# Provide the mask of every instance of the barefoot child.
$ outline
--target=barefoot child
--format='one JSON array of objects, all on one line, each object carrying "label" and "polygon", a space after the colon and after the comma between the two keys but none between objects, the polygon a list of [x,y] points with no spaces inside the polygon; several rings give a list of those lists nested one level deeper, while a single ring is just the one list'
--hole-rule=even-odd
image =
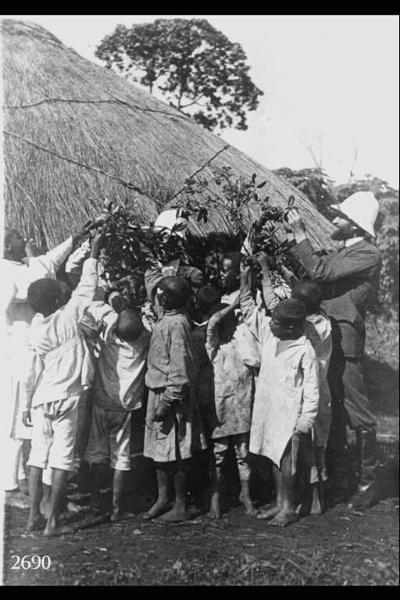
[{"label": "barefoot child", "polygon": [[104,303],[103,308],[104,316],[100,316],[101,307],[96,307],[93,317],[102,320],[105,328],[100,340],[100,350],[98,358],[92,398],[92,417],[88,443],[84,459],[90,464],[93,490],[92,495],[92,505],[96,505],[96,491],[100,486],[102,465],[109,460],[114,473],[113,480],[113,507],[111,520],[116,521],[125,517],[121,504],[126,474],[131,469],[130,450],[131,416],[133,411],[142,407],[144,392],[146,365],[150,334],[145,328],[138,312],[128,308],[124,309],[118,314]]},{"label": "barefoot child", "polygon": [[[180,277],[166,276],[157,285],[156,295],[162,309],[162,316],[153,328],[148,357],[148,370],[146,376],[146,384],[149,389],[144,446],[144,455],[155,460],[158,489],[158,499],[143,518],[150,519],[160,516],[166,522],[182,521],[188,518],[186,507],[187,484],[186,479],[187,460],[193,455],[194,445],[195,404],[191,388],[193,376],[193,361],[191,328],[185,307],[190,298],[191,292],[189,283]],[[168,483],[172,477],[175,490],[175,500],[173,508],[169,512]]]},{"label": "barefoot child", "polygon": [[[324,509],[324,485],[327,479],[327,474],[325,454],[330,429],[331,417],[331,398],[327,376],[332,349],[331,321],[320,306],[322,299],[321,289],[318,283],[310,280],[306,280],[295,283],[290,296],[303,302],[306,310],[306,317],[304,325],[304,331],[306,336],[310,341],[315,351],[318,362],[319,386],[319,393],[320,397],[317,417],[312,432],[312,444],[304,444],[305,458],[309,472],[312,489],[310,510],[311,514],[321,514]],[[264,299],[267,308],[271,311],[280,301],[274,291],[270,277],[267,254],[263,252],[257,256],[262,270],[262,283]]]},{"label": "barefoot child", "polygon": [[239,293],[236,299],[231,305],[221,304],[214,308],[214,313],[208,321],[206,349],[214,368],[214,397],[213,401],[214,415],[214,426],[211,433],[213,444],[212,489],[210,516],[217,519],[221,516],[220,501],[220,493],[223,465],[230,443],[234,445],[241,488],[240,499],[245,506],[247,514],[254,515],[256,511],[253,506],[249,493],[250,469],[248,462],[248,451],[253,393],[253,376],[252,369],[244,363],[240,350],[240,345],[234,334],[237,326],[235,311],[239,306]]},{"label": "barefoot child", "polygon": [[63,294],[57,281],[41,278],[29,286],[28,293],[28,302],[37,313],[31,323],[29,335],[31,358],[28,374],[23,384],[24,402],[23,420],[25,425],[32,425],[32,444],[29,462],[30,468],[29,484],[30,488],[30,512],[27,529],[33,530],[41,527],[40,503],[42,498],[42,472],[48,466],[52,468],[51,498],[44,533],[47,537],[57,533],[58,517],[69,473],[74,467],[74,453],[77,425],[78,403],[80,395],[90,382],[90,361],[87,346],[78,329],[78,324],[86,307],[92,302],[97,287],[97,261],[103,238],[99,232],[93,240],[91,255],[85,262],[80,283],[67,303],[62,307]]},{"label": "barefoot child", "polygon": [[331,396],[327,377],[332,348],[331,322],[329,318],[320,306],[322,295],[319,283],[312,281],[306,280],[298,283],[293,287],[291,297],[303,301],[306,309],[305,332],[313,347],[318,361],[319,387],[319,393],[320,397],[318,413],[313,430],[313,455],[310,482],[312,486],[312,493],[311,514],[320,514],[324,511],[325,501],[324,486],[327,479],[326,459],[325,454],[330,430],[331,418]]},{"label": "barefoot child", "polygon": [[265,311],[257,308],[251,294],[248,267],[241,267],[241,288],[240,305],[245,322],[256,337],[261,347],[261,365],[256,389],[250,436],[250,452],[268,457],[273,463],[273,469],[277,498],[276,505],[269,510],[260,513],[258,518],[272,518],[271,524],[285,526],[297,519],[294,504],[294,491],[297,451],[301,434],[309,434],[317,416],[319,399],[318,380],[318,365],[314,350],[304,334],[305,306],[300,300],[290,299],[280,302],[274,309],[271,317],[267,317]]}]

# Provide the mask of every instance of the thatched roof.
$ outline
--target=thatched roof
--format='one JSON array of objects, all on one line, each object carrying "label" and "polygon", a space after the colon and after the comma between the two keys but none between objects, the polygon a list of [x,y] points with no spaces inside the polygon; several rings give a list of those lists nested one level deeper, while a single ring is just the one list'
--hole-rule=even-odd
[{"label": "thatched roof", "polygon": [[[211,163],[200,172],[206,179],[211,176],[210,167],[230,166],[235,174],[248,177],[254,172],[260,180],[268,180],[263,190],[274,205],[285,206],[289,196],[293,193],[314,244],[328,248],[331,226],[301,193],[249,157],[206,130],[184,115],[113,73],[83,58],[71,48],[67,48],[52,34],[38,24],[6,19],[1,22],[3,56],[5,192],[6,223],[51,246],[64,238],[89,218],[97,214],[105,198],[126,202],[137,210],[138,219],[144,222],[153,221],[159,211],[182,187],[186,179],[214,157]],[[208,224],[199,230],[226,230],[226,220],[221,212],[210,216]],[[193,224],[193,232],[199,232],[198,224]]]}]

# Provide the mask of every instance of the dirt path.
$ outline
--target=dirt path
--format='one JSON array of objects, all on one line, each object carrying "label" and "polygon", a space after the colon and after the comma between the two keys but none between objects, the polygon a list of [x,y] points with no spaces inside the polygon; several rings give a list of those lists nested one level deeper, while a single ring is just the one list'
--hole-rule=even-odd
[{"label": "dirt path", "polygon": [[[139,515],[133,519],[116,524],[107,523],[49,540],[37,535],[23,533],[27,514],[27,510],[7,506],[6,519],[8,534],[6,538],[4,572],[6,585],[252,585],[398,585],[398,500],[389,499],[362,513],[353,511],[343,504],[337,506],[320,517],[307,517],[286,529],[275,529],[254,518],[246,517],[241,507],[232,509],[222,520],[213,523],[204,515],[182,525],[162,525],[144,522]],[[14,555],[34,554],[51,556],[51,567],[47,570],[11,570]]]}]

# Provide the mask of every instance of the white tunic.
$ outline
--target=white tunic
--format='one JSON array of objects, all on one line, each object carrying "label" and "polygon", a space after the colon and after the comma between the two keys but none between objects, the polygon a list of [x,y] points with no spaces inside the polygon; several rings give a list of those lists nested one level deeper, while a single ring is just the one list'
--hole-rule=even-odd
[{"label": "white tunic", "polygon": [[319,398],[318,379],[318,363],[311,344],[305,335],[296,340],[281,341],[272,334],[269,325],[270,319],[262,308],[258,310],[248,290],[241,292],[241,308],[245,323],[261,345],[261,365],[255,395],[250,436],[250,452],[268,457],[279,467],[284,452],[297,426],[301,425],[302,430],[311,429],[315,422],[318,411]]},{"label": "white tunic", "polygon": [[4,383],[7,388],[7,395],[8,401],[3,404],[2,417],[9,435],[14,438],[30,438],[30,428],[23,427],[20,417],[20,382],[28,360],[27,339],[27,332],[34,313],[27,300],[27,292],[29,285],[38,279],[47,277],[55,279],[56,272],[72,249],[73,240],[71,236],[64,242],[44,255],[30,258],[27,264],[6,259],[0,259],[0,307],[2,362],[2,374],[6,375]]}]

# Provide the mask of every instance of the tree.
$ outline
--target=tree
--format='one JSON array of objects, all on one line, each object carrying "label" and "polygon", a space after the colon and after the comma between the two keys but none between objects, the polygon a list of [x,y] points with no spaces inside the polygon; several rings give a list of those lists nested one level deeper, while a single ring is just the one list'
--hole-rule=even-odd
[{"label": "tree", "polygon": [[246,110],[253,111],[258,107],[259,97],[264,94],[251,80],[245,54],[240,44],[231,42],[224,34],[217,30],[205,19],[158,19],[153,23],[132,25],[131,29],[119,24],[113,33],[103,39],[96,50],[96,56],[105,62],[106,68],[115,68],[148,88],[151,94],[156,89],[164,96],[171,106],[192,117],[207,129],[234,127],[241,130],[247,129]]},{"label": "tree", "polygon": [[333,183],[327,176],[321,168],[306,168],[299,170],[293,170],[286,167],[274,170],[274,173],[283,178],[305,194],[309,199],[325,217],[330,218],[331,214],[329,206],[333,202],[332,195],[332,187]]}]

